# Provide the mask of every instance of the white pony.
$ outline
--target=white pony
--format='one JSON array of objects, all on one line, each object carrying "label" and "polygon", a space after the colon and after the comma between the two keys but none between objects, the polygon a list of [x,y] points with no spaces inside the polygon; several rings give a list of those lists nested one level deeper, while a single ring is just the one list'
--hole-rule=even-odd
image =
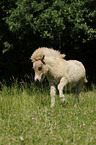
[{"label": "white pony", "polygon": [[71,88],[75,87],[76,96],[76,100],[79,101],[78,96],[84,84],[85,83],[87,82],[85,69],[82,63],[78,61],[74,60],[72,60],[66,61],[66,60],[59,57],[49,56],[41,56],[43,57],[34,61],[34,59],[32,60],[33,62],[33,68],[35,72],[35,81],[40,80],[38,81],[42,81],[46,75],[48,81],[49,81],[50,88],[51,102],[51,107],[53,107],[55,103],[56,87],[56,85],[59,91],[59,96],[61,100],[61,101],[65,101],[65,97],[63,93],[63,88],[66,86],[73,87]]}]

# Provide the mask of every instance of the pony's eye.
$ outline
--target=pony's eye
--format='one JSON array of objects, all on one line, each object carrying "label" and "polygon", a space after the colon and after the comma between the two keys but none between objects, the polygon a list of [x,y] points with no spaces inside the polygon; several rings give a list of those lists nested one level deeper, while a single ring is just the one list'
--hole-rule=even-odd
[{"label": "pony's eye", "polygon": [[42,70],[42,66],[38,67],[38,70],[41,71]]}]

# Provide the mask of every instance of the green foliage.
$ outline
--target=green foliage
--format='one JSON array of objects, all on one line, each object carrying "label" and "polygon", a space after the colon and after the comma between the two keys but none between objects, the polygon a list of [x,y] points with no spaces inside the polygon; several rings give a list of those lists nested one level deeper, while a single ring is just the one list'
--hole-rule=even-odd
[{"label": "green foliage", "polygon": [[11,51],[9,50],[13,48],[12,44],[10,44],[6,41],[5,43],[4,41],[4,48],[6,48],[2,51],[3,53],[3,54],[9,51]]},{"label": "green foliage", "polygon": [[[29,58],[35,49],[43,46],[52,47],[56,49],[60,49],[61,53],[66,53],[66,59],[76,59],[81,61],[85,64],[88,69],[88,75],[93,76],[89,79],[95,81],[94,77],[96,73],[96,69],[94,69],[95,63],[95,57],[96,51],[95,47],[96,35],[96,0],[50,0],[52,1],[44,0],[6,0],[8,1],[2,0],[4,1],[0,1],[0,16],[1,14],[0,21],[0,73],[3,74],[7,72],[14,74],[14,72],[19,74],[21,72],[26,73],[26,70],[30,72],[31,66]],[[92,61],[92,66],[91,64]]]},{"label": "green foliage", "polygon": [[96,32],[96,25],[95,21],[96,13],[95,4],[96,4],[95,0],[86,1],[82,0],[78,1],[70,1],[54,0],[50,2],[44,0],[37,2],[39,1],[26,0],[22,1],[18,0],[17,3],[17,8],[12,10],[9,17],[6,22],[7,22],[9,26],[11,31],[16,32],[22,31],[21,32],[22,34],[20,35],[24,35],[30,31],[33,31],[33,33],[38,33],[44,38],[57,39],[57,40],[61,38],[61,37],[65,37],[67,34],[68,32],[69,37],[74,38],[74,41],[78,42],[80,38],[83,44],[84,43],[87,41],[92,40],[95,38]]},{"label": "green foliage", "polygon": [[52,145],[59,144],[67,144],[65,145],[74,144],[83,144],[81,145],[95,144],[96,140],[96,91],[95,87],[92,91],[85,92],[87,91],[81,93],[80,98],[80,102],[78,107],[74,107],[74,95],[70,93],[66,94],[67,104],[61,105],[58,96],[56,96],[56,103],[54,108],[50,108],[50,102],[49,89],[47,88],[43,90],[39,88],[36,87],[33,83],[30,85],[25,82],[21,82],[18,86],[18,84],[14,79],[14,83],[11,87],[7,87],[6,85],[1,84],[0,97],[0,143],[3,144],[12,144],[16,145],[21,144],[29,144],[27,145],[34,144],[36,145],[41,144],[45,145],[48,144],[54,144]]},{"label": "green foliage", "polygon": [[[2,52],[4,54],[6,52],[11,50],[12,46],[12,41],[10,45],[10,39],[9,35],[11,35],[11,33],[8,28],[7,24],[5,22],[6,18],[10,15],[9,10],[13,8],[15,8],[15,2],[18,0],[6,0],[8,1],[3,0],[5,1],[0,1],[0,56]],[[6,45],[7,42],[8,45]],[[11,46],[8,46],[9,45]]]}]

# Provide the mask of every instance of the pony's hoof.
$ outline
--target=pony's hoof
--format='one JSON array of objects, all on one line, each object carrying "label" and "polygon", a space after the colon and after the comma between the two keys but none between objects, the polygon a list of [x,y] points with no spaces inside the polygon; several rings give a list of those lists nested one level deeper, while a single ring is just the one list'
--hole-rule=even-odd
[{"label": "pony's hoof", "polygon": [[53,108],[54,107],[54,103],[53,105],[52,103],[50,107]]},{"label": "pony's hoof", "polygon": [[60,102],[65,102],[65,98],[60,100],[62,101]]},{"label": "pony's hoof", "polygon": [[61,101],[61,102],[65,102],[65,96],[63,95],[61,96],[59,96]]}]

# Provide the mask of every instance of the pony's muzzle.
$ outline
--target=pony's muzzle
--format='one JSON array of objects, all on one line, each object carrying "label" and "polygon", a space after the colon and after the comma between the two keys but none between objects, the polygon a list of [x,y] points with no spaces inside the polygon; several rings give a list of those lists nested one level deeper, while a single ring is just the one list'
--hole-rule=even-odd
[{"label": "pony's muzzle", "polygon": [[45,76],[44,74],[43,74],[39,76],[35,76],[35,80],[34,78],[35,82],[37,81],[41,82],[40,81],[42,82],[44,80]]},{"label": "pony's muzzle", "polygon": [[35,82],[37,81],[41,81],[41,76],[37,76],[34,78]]}]

